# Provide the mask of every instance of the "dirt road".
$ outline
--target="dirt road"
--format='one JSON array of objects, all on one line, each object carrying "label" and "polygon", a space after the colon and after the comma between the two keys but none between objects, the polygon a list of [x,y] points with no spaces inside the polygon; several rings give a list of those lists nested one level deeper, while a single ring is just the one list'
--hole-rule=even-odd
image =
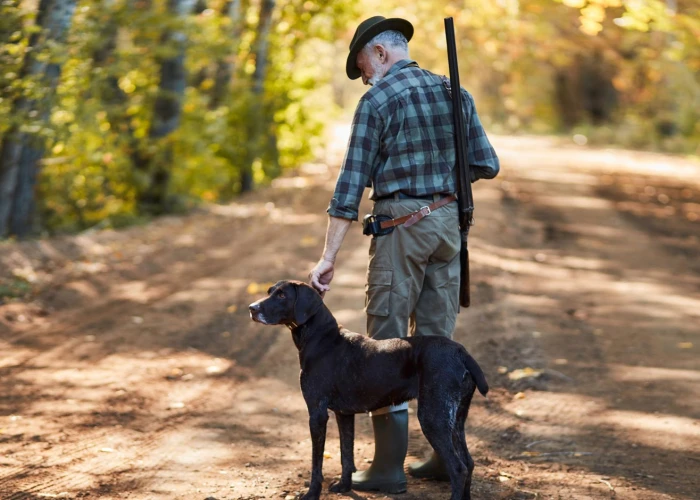
[{"label": "dirt road", "polygon": [[[311,471],[306,411],[299,391],[296,353],[287,329],[251,323],[246,305],[263,295],[268,283],[284,278],[304,279],[322,249],[327,204],[337,170],[313,164],[232,205],[205,209],[185,217],[166,217],[146,226],[41,241],[0,244],[0,279],[33,288],[29,299],[0,303],[0,499],[85,498],[165,500],[283,498],[302,492]],[[460,314],[455,338],[466,345],[485,370],[492,388],[488,398],[475,397],[466,435],[476,462],[474,497],[481,499],[561,498],[700,499],[700,165],[668,156],[563,146],[545,139],[498,137],[496,144],[504,165],[498,181],[476,183],[477,221],[471,240],[474,306]],[[356,226],[346,239],[328,306],[348,329],[364,331],[364,280],[368,242]],[[448,485],[410,480],[408,493],[390,497],[404,500],[448,498]],[[361,469],[373,455],[369,418],[357,415],[356,463]],[[340,471],[337,429],[330,420],[325,465],[326,487]],[[408,462],[429,452],[412,414]],[[387,498],[379,494],[352,493],[351,498]]]}]

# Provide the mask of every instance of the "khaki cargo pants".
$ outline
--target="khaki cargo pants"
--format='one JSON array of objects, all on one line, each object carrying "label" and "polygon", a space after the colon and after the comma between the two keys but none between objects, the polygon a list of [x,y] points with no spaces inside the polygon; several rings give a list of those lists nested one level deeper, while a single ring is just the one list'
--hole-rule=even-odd
[{"label": "khaki cargo pants", "polygon": [[[372,338],[383,339],[402,337],[409,335],[439,335],[452,337],[458,311],[460,270],[459,258],[461,241],[458,226],[458,207],[456,201],[436,210],[409,228],[399,226],[390,234],[372,238],[367,278],[366,295],[367,331]],[[430,200],[408,199],[388,199],[376,201],[373,214],[383,214],[396,218],[418,210],[422,207],[430,204]]]}]

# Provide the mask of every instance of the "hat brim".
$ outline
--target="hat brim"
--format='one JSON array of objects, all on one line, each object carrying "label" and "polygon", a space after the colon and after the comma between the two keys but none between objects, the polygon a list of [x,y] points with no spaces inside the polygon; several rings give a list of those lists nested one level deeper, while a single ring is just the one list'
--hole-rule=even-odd
[{"label": "hat brim", "polygon": [[358,38],[350,49],[346,64],[346,74],[351,80],[355,80],[361,76],[361,72],[356,63],[357,55],[372,38],[385,31],[394,30],[401,32],[409,42],[412,37],[414,32],[413,26],[409,21],[399,18],[389,18],[378,22],[370,27],[358,36]]}]

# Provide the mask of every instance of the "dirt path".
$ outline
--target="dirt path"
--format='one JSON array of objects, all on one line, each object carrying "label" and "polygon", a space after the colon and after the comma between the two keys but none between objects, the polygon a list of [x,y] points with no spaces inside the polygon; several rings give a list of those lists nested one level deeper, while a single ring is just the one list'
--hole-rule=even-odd
[{"label": "dirt path", "polygon": [[[0,245],[0,283],[18,282],[34,288],[31,300],[0,304],[0,377],[0,499],[23,500],[44,498],[215,499],[286,498],[304,490],[311,466],[306,409],[299,392],[297,355],[286,329],[256,325],[248,319],[247,306],[279,278],[303,279],[320,252],[325,228],[325,212],[336,171],[312,164],[237,203],[118,232],[105,231],[43,241]],[[468,440],[477,464],[474,497],[486,499],[562,498],[700,499],[700,165],[659,155],[564,147],[542,139],[500,138],[496,143],[504,164],[500,180],[475,184],[478,216],[471,243],[474,307],[461,312],[455,337],[467,346],[485,370],[493,390],[487,399],[476,397],[468,424]],[[368,242],[356,227],[347,238],[328,305],[345,327],[363,332],[364,277]],[[356,463],[365,468],[373,447],[368,418],[360,414],[357,420]],[[447,485],[411,480],[404,500],[448,497]],[[335,422],[330,423],[324,472],[328,482],[341,471]],[[415,418],[411,419],[409,461],[429,452]],[[386,498],[378,494],[351,494],[352,498]]]}]

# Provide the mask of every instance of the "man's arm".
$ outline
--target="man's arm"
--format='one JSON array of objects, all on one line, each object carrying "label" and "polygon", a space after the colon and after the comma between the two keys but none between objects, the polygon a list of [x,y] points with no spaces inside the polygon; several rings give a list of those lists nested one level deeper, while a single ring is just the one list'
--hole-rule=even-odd
[{"label": "man's arm", "polygon": [[500,163],[498,157],[485,132],[478,115],[473,97],[466,90],[462,89],[462,94],[465,110],[469,137],[468,138],[469,149],[467,154],[470,167],[471,181],[474,182],[479,179],[492,179],[499,173],[500,167]]},{"label": "man's arm", "polygon": [[352,222],[351,220],[332,216],[329,216],[329,220],[327,230],[324,249],[322,257],[309,274],[310,284],[323,296],[330,288],[329,284],[333,278],[335,261],[339,250]]},{"label": "man's arm", "polygon": [[380,137],[381,129],[380,125],[381,119],[373,105],[364,98],[360,100],[354,115],[348,147],[338,177],[334,194],[327,211],[333,217],[355,220],[359,220],[358,209],[365,187],[369,185],[372,174],[377,168],[379,163]]},{"label": "man's arm", "polygon": [[355,113],[347,152],[337,180],[335,191],[328,208],[329,219],[323,256],[309,274],[309,283],[323,296],[330,288],[329,284],[333,278],[335,261],[345,236],[353,220],[358,220],[358,209],[363,191],[368,184],[372,173],[377,168],[380,144],[380,119],[375,109],[367,100],[361,99]]}]

